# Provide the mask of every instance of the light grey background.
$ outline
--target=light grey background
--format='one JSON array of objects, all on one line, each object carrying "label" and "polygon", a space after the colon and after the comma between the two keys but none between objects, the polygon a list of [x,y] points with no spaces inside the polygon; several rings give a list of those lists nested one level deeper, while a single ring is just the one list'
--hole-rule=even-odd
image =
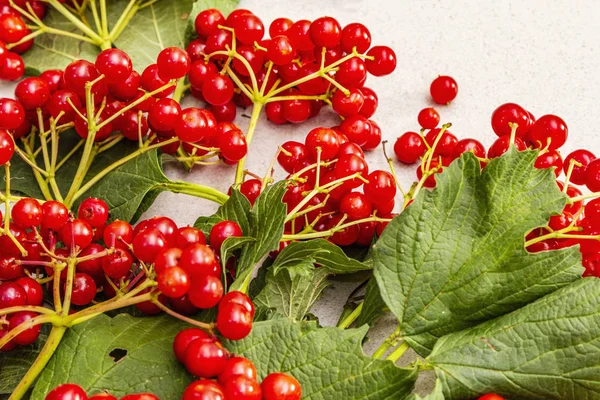
[{"label": "light grey background", "polygon": [[[513,0],[509,1],[473,0],[436,1],[432,0],[241,0],[240,7],[250,9],[263,19],[266,26],[275,18],[312,19],[325,15],[336,17],[342,25],[356,21],[366,24],[371,31],[374,44],[388,45],[396,51],[399,65],[392,75],[381,78],[368,77],[367,85],[379,94],[379,108],[373,119],[382,127],[384,138],[393,143],[396,137],[408,130],[418,130],[417,115],[420,109],[430,105],[429,84],[438,75],[451,75],[458,81],[459,96],[450,106],[438,107],[444,122],[452,122],[451,131],[460,137],[475,137],[488,146],[496,139],[490,127],[490,116],[495,107],[505,102],[518,102],[537,116],[552,112],[562,116],[569,126],[570,137],[563,153],[582,146],[600,154],[600,140],[597,108],[600,103],[600,26],[598,22],[600,2],[595,0]],[[298,126],[274,127],[263,118],[259,124],[246,166],[252,171],[263,176],[279,144],[287,140],[302,140],[309,130],[318,125],[330,126],[339,123],[334,115],[324,109],[320,117]],[[181,225],[192,224],[198,216],[213,213],[215,206],[204,201],[181,195],[162,193],[145,216],[168,215]],[[213,185],[225,192],[233,178],[234,168],[224,166],[200,167],[187,174],[175,165],[167,165],[166,170],[169,177]],[[334,325],[353,285],[335,282],[315,311],[323,325]],[[373,328],[366,349],[372,352],[393,327],[393,320],[387,319]],[[385,168],[385,161],[380,149],[368,153],[370,169]],[[406,186],[414,179],[414,168],[398,166],[401,178]],[[12,96],[12,85],[4,84],[0,87],[0,96]],[[419,391],[427,390],[431,383],[426,379],[419,382]],[[239,124],[245,128],[247,123],[238,111]]]}]

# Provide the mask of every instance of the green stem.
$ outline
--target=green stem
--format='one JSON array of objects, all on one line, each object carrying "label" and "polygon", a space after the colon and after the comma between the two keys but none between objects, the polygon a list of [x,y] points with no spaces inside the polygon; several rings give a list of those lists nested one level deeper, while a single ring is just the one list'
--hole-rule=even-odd
[{"label": "green stem", "polygon": [[[249,126],[246,135],[246,142],[249,149],[251,143],[256,126],[264,103],[260,102],[255,102],[253,108]],[[244,172],[244,167],[246,156],[239,161],[237,166],[235,180],[234,184],[241,184],[243,180]]]},{"label": "green stem", "polygon": [[348,328],[360,315],[364,306],[364,302],[362,302],[353,311],[350,315],[349,315],[342,321],[338,325],[339,328],[344,329]]},{"label": "green stem", "polygon": [[404,354],[409,348],[409,346],[407,342],[403,342],[386,358],[386,360],[390,360],[394,362],[401,358]]},{"label": "green stem", "polygon": [[105,38],[108,37],[109,33],[108,28],[108,22],[106,4],[106,0],[100,0],[101,23],[101,28],[102,34]]},{"label": "green stem", "polygon": [[49,4],[71,22],[79,29],[99,45],[104,41],[99,35],[86,25],[79,19],[74,15],[63,5],[57,0],[46,0]]},{"label": "green stem", "polygon": [[389,336],[388,336],[374,353],[372,356],[372,358],[378,359],[383,357],[390,347],[396,346],[398,341],[401,330],[399,325],[394,332]]},{"label": "green stem", "polygon": [[183,181],[171,181],[166,183],[160,184],[160,186],[174,193],[181,193],[210,200],[221,205],[225,203],[229,196],[211,187]]},{"label": "green stem", "polygon": [[9,398],[9,400],[18,400],[24,397],[26,393],[50,360],[60,343],[67,329],[65,326],[54,326],[51,331],[44,346],[36,359]]}]

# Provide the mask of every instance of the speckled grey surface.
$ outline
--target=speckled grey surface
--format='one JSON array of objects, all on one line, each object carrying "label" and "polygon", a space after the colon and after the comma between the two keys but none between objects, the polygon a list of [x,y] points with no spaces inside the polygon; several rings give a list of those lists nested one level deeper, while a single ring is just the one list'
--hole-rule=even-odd
[{"label": "speckled grey surface", "polygon": [[[266,25],[273,19],[282,16],[294,19],[312,19],[325,15],[334,16],[343,24],[356,21],[364,23],[371,30],[374,44],[385,44],[395,49],[398,57],[398,67],[393,75],[382,78],[369,77],[366,84],[379,94],[380,106],[374,118],[383,129],[384,138],[392,141],[404,131],[417,129],[416,115],[421,108],[430,105],[428,90],[431,80],[440,74],[451,74],[459,83],[459,97],[449,106],[439,108],[444,122],[453,122],[452,131],[460,137],[470,136],[478,139],[488,146],[495,140],[488,120],[496,105],[509,101],[520,103],[537,116],[547,113],[555,113],[562,116],[569,126],[570,138],[565,151],[579,147],[600,150],[600,139],[597,108],[600,101],[600,49],[597,17],[600,13],[600,2],[593,0],[512,0],[508,1],[468,0],[437,1],[421,0],[241,0],[240,7],[249,8],[262,18]],[[263,174],[278,145],[285,140],[302,140],[310,128],[319,125],[333,125],[337,123],[335,115],[324,111],[320,117],[300,126],[274,127],[262,119],[259,124],[247,166],[254,172]],[[181,195],[162,193],[145,215],[168,215],[180,224],[192,224],[197,216],[212,213],[216,207],[206,202]],[[166,167],[169,177],[207,184],[226,190],[232,180],[233,169],[223,166],[198,168],[188,175],[172,164]],[[323,325],[335,324],[345,301],[354,284],[335,282],[314,310]],[[371,353],[395,326],[392,318],[380,321],[370,332],[366,350]],[[385,161],[380,149],[368,154],[371,169],[385,168]],[[401,178],[406,184],[414,178],[414,168],[398,167]],[[419,380],[418,392],[426,392],[431,385],[431,376]],[[0,94],[11,93],[10,85],[2,85]],[[239,124],[245,128],[248,119],[239,117]],[[411,359],[408,353],[403,362]]]}]

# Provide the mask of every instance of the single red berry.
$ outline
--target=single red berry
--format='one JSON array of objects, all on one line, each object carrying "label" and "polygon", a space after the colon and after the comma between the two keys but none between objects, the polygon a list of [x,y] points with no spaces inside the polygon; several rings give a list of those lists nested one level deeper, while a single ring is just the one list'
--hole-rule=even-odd
[{"label": "single red berry", "polygon": [[9,133],[5,129],[0,129],[0,165],[4,165],[9,162],[12,157],[14,153],[14,143],[13,139]]},{"label": "single red berry", "polygon": [[16,282],[7,281],[0,284],[0,309],[22,306],[28,305],[28,300],[27,293],[23,287]]},{"label": "single red berry", "polygon": [[252,328],[252,322],[253,318],[251,313],[242,305],[229,302],[225,303],[221,302],[219,307],[216,324],[218,329],[222,336],[230,340],[238,340],[242,339],[248,335]]},{"label": "single red berry", "polygon": [[[359,174],[363,177],[366,177],[368,173],[368,165],[364,158],[354,154],[348,154],[344,155],[341,155],[335,165],[334,171],[337,179],[341,179],[355,174]],[[346,181],[346,185],[352,188],[356,188],[363,184],[363,181],[357,177]]]},{"label": "single red berry", "polygon": [[[500,137],[492,144],[488,150],[488,158],[496,158],[507,152],[511,145],[510,140],[510,135]],[[518,151],[524,151],[527,147],[524,141],[520,137],[515,137],[514,145]]]},{"label": "single red berry", "polygon": [[310,37],[309,29],[310,31],[311,22],[307,20],[299,20],[294,23],[288,30],[285,35],[290,39],[297,50],[304,51],[308,51],[313,49],[314,45]]},{"label": "single red berry", "polygon": [[156,130],[165,132],[170,131],[173,129],[181,111],[179,103],[170,98],[163,98],[165,99],[160,99],[153,105],[148,114],[148,121],[151,127]]},{"label": "single red berry", "polygon": [[321,148],[320,159],[323,160],[329,160],[335,158],[339,150],[340,143],[338,135],[334,130],[327,128],[315,128],[309,132],[305,140],[305,144],[309,159],[316,161],[317,159],[317,148]]},{"label": "single red berry", "polygon": [[215,340],[208,341],[208,340],[197,339],[190,342],[185,352],[185,367],[192,375],[203,378],[213,378],[218,376],[225,368],[228,354],[221,344],[221,343]]},{"label": "single red berry", "polygon": [[112,247],[118,247],[126,249],[128,248],[128,244],[131,244],[133,237],[133,229],[131,225],[125,221],[115,220],[106,226],[104,230],[103,235],[104,242],[107,246]]},{"label": "single red berry", "polygon": [[350,141],[355,143],[360,146],[365,145],[369,139],[371,132],[372,125],[369,120],[361,115],[354,115],[354,116],[347,118],[341,123],[340,128],[341,132],[347,136]]},{"label": "single red berry", "polygon": [[412,164],[416,162],[425,154],[426,148],[424,140],[418,133],[412,132],[406,132],[395,141],[394,148],[394,152],[399,161],[405,164]]},{"label": "single red berry", "polygon": [[371,44],[371,34],[367,27],[359,23],[350,23],[343,28],[340,42],[342,50],[347,53],[351,53],[355,47],[357,52],[361,54],[365,53],[369,48]]},{"label": "single red berry", "polygon": [[257,179],[249,179],[242,183],[239,189],[242,194],[247,198],[251,205],[253,205],[260,194],[262,189],[262,184],[261,180]]},{"label": "single red berry", "polygon": [[452,77],[448,76],[438,76],[431,84],[430,89],[430,93],[432,98],[434,102],[444,105],[448,104],[456,98],[458,91],[458,87],[456,81]]},{"label": "single red berry", "polygon": [[588,221],[589,219],[591,226],[596,226],[600,228],[600,199],[596,198],[588,202],[585,206],[585,216]]},{"label": "single red berry", "polygon": [[279,153],[277,159],[279,163],[284,169],[287,173],[292,173],[296,164],[300,161],[305,159],[307,155],[306,147],[302,143],[294,141],[287,141],[281,145],[282,150]]},{"label": "single red berry", "polygon": [[[27,301],[26,302],[27,305],[37,306],[41,306],[43,303],[43,299],[44,295],[42,286],[35,280],[27,276],[25,277],[21,277],[16,280],[15,283],[21,286],[25,292]],[[2,300],[0,300],[0,304],[4,304]]]},{"label": "single red berry", "polygon": [[62,122],[72,122],[76,113],[75,109],[82,109],[82,104],[80,99],[75,92],[68,90],[59,90],[53,93],[47,106],[50,115]]},{"label": "single red berry", "polygon": [[470,152],[474,154],[477,157],[482,159],[486,157],[486,152],[485,148],[482,143],[474,139],[467,138],[461,140],[456,143],[452,157],[454,159],[459,158],[463,153]]},{"label": "single red berry", "polygon": [[72,303],[78,306],[83,306],[91,303],[95,296],[97,287],[92,277],[87,274],[83,273],[76,273],[73,282],[72,293],[72,297],[71,299]]},{"label": "single red berry", "polygon": [[224,369],[218,377],[218,381],[221,385],[225,385],[228,381],[238,376],[244,376],[248,378],[248,379],[257,380],[257,373],[256,369],[254,365],[251,361],[244,357],[234,356],[227,360],[226,365]]},{"label": "single red berry", "polygon": [[340,201],[339,210],[347,215],[349,221],[353,221],[362,219],[367,218],[371,215],[373,209],[371,201],[362,193],[356,192],[352,192],[345,195]]},{"label": "single red berry", "polygon": [[504,400],[504,398],[496,394],[486,394],[482,396],[477,400]]},{"label": "single red berry", "polygon": [[25,118],[25,111],[22,105],[18,102],[12,99],[6,98],[0,98],[0,129],[12,130],[17,128],[24,122]]},{"label": "single red berry", "polygon": [[123,51],[115,48],[111,48],[102,51],[96,59],[95,65],[99,73],[104,75],[106,79],[109,83],[120,83],[125,81],[129,77],[132,72],[132,63],[130,57]]},{"label": "single red berry", "polygon": [[133,257],[130,252],[121,248],[116,248],[114,253],[108,255],[102,258],[101,264],[103,270],[106,275],[112,279],[117,280],[126,277],[129,273],[133,264]]},{"label": "single red berry", "polygon": [[430,108],[425,108],[420,111],[418,115],[418,122],[420,126],[424,129],[433,129],[437,127],[440,121],[440,116],[438,112],[433,108],[429,107]]},{"label": "single red berry", "polygon": [[555,175],[558,177],[562,172],[563,165],[563,161],[561,155],[555,150],[551,151],[548,151],[542,154],[540,154],[536,160],[535,165],[536,168],[541,169],[554,168]]},{"label": "single red berry", "polygon": [[[39,335],[41,328],[41,324],[37,324],[28,328],[21,333],[16,336],[13,340],[16,344],[24,346],[29,345],[35,342]],[[31,320],[37,316],[37,314],[33,312],[25,311],[15,313],[11,314],[8,320],[9,324],[9,330],[15,329],[18,326]]]},{"label": "single red berry", "polygon": [[251,300],[247,295],[242,292],[238,291],[231,291],[224,296],[222,301],[219,306],[231,303],[241,305],[246,311],[250,313],[253,318],[255,314],[254,306]]},{"label": "single red berry", "polygon": [[40,73],[39,77],[44,80],[47,84],[49,88],[51,94],[55,93],[58,90],[62,89],[63,83],[63,71],[59,69],[55,69],[53,70],[47,70],[41,73]]},{"label": "single red berry", "polygon": [[2,14],[0,17],[0,40],[4,43],[15,43],[19,41],[27,35],[27,26],[23,19],[19,16],[10,14]]},{"label": "single red berry", "polygon": [[454,135],[446,129],[438,141],[438,137],[441,133],[441,129],[436,128],[431,130],[426,134],[425,139],[428,145],[432,148],[434,148],[434,155],[440,155],[446,157],[450,157],[453,155],[456,145],[458,141],[455,135]]},{"label": "single red berry", "polygon": [[369,201],[376,203],[383,203],[388,202],[394,199],[396,192],[396,183],[394,177],[388,171],[376,170],[369,174],[366,178],[369,182],[364,184],[364,193]]},{"label": "single red berry", "polygon": [[264,35],[264,26],[261,19],[249,12],[241,15],[232,22],[231,26],[234,30],[237,40],[241,43],[248,45],[254,45],[255,42],[260,42]]},{"label": "single red berry", "polygon": [[158,73],[161,79],[168,81],[172,79],[178,79],[184,76],[189,72],[191,60],[187,52],[181,48],[175,47],[169,47],[162,50],[157,57],[157,61]]},{"label": "single red berry", "polygon": [[220,385],[213,381],[209,380],[197,380],[188,385],[183,393],[182,400],[225,400],[225,396],[223,391]]},{"label": "single red berry", "polygon": [[[64,75],[63,75],[66,88],[73,91],[81,98],[85,98],[85,86],[87,82],[95,80],[100,75],[94,64],[91,63],[85,60],[77,60],[69,64],[65,69]],[[104,87],[107,91],[106,83],[102,81],[94,84],[94,92],[101,94]]]},{"label": "single red berry", "polygon": [[247,143],[244,135],[242,131],[238,129],[234,129],[226,132],[225,134],[221,136],[219,143],[220,154],[228,161],[232,162],[236,162],[240,160],[246,156],[248,149]]},{"label": "single red berry", "polygon": [[139,73],[133,70],[130,74],[124,81],[117,83],[110,83],[109,81],[108,88],[110,93],[116,98],[123,101],[130,101],[136,98],[141,92],[139,91],[141,83],[141,77]]},{"label": "single red berry", "polygon": [[359,88],[363,86],[366,80],[367,74],[367,69],[365,61],[357,57],[354,57],[340,64],[336,73],[335,78],[338,83],[347,88]]},{"label": "single red berry", "polygon": [[192,62],[188,76],[189,81],[191,86],[202,91],[202,87],[207,78],[213,75],[218,73],[218,69],[214,63],[203,59]]},{"label": "single red berry", "polygon": [[225,18],[221,12],[217,9],[210,9],[204,10],[197,15],[194,26],[197,33],[200,37],[206,37],[210,35],[219,29],[219,25],[224,25],[225,22]]},{"label": "single red berry", "polygon": [[198,243],[202,244],[206,244],[206,238],[203,232],[196,228],[187,226],[178,229],[176,242],[176,246],[180,249],[182,249],[189,245]]},{"label": "single red berry", "polygon": [[589,164],[586,169],[586,179],[585,183],[588,189],[593,192],[600,192],[600,159],[596,159]]},{"label": "single red berry", "polygon": [[566,142],[568,135],[568,129],[566,123],[559,117],[555,115],[544,115],[537,120],[531,127],[528,134],[531,141],[536,148],[548,148],[548,150],[555,150],[563,146]]},{"label": "single red berry", "polygon": [[178,298],[188,293],[191,284],[189,276],[183,269],[177,266],[172,266],[174,267],[167,268],[160,272],[157,276],[158,288],[161,293],[170,298]]},{"label": "single red berry", "polygon": [[209,275],[200,275],[195,277],[191,281],[191,285],[188,293],[190,302],[196,307],[202,309],[209,309],[215,307],[223,297],[224,288],[219,278]]},{"label": "single red berry", "polygon": [[84,390],[80,386],[73,384],[62,384],[53,389],[46,397],[45,400],[89,400]]},{"label": "single red berry", "polygon": [[234,84],[229,77],[217,73],[209,76],[205,79],[202,88],[202,93],[206,101],[212,105],[222,105],[228,102],[233,98],[234,92]]},{"label": "single red berry", "polygon": [[34,110],[42,107],[50,100],[50,89],[46,81],[38,77],[28,77],[17,84],[15,91],[15,97],[23,106],[26,110]]},{"label": "single red berry", "polygon": [[103,200],[96,198],[87,198],[79,205],[78,210],[78,218],[86,222],[94,228],[99,228],[104,227],[108,219],[109,210],[107,204]]},{"label": "single red berry", "polygon": [[158,253],[167,247],[167,243],[163,234],[157,228],[148,228],[136,234],[133,239],[132,246],[134,255],[140,260],[148,264],[153,263]]},{"label": "single red berry", "polygon": [[511,103],[507,103],[499,106],[493,113],[491,119],[492,127],[497,136],[511,135],[512,129],[510,124],[515,123],[518,125],[516,132],[516,136],[523,137],[527,134],[531,125],[531,122],[529,114],[525,109],[517,104]]},{"label": "single red berry", "polygon": [[185,142],[193,143],[204,140],[208,140],[214,136],[216,132],[215,128],[216,124],[216,121],[214,117],[209,111],[191,107],[183,110],[179,113],[179,117],[175,123],[174,129],[175,133],[179,139]]},{"label": "single red berry", "polygon": [[273,38],[279,35],[283,35],[293,25],[293,21],[288,18],[277,18],[270,23],[269,30],[269,37]]},{"label": "single red berry", "polygon": [[212,248],[216,251],[220,251],[222,245],[225,240],[229,237],[240,237],[244,235],[240,227],[235,221],[226,220],[218,223],[213,226],[210,232],[209,242]]},{"label": "single red berry", "polygon": [[316,47],[332,48],[336,46],[340,43],[342,29],[338,21],[331,17],[321,17],[313,21],[310,26],[309,31],[310,38]]},{"label": "single red berry", "polygon": [[67,223],[68,219],[68,209],[61,203],[53,200],[44,202],[41,206],[42,210],[41,228],[48,229],[52,230],[57,231],[63,227]]},{"label": "single red berry", "polygon": [[14,223],[23,228],[30,228],[39,226],[42,220],[43,211],[41,205],[36,199],[30,198],[23,198],[15,203],[11,211],[11,216]]},{"label": "single red berry", "polygon": [[232,122],[235,120],[237,112],[235,101],[231,101],[227,103],[219,106],[212,105],[209,110],[214,116],[217,122]]},{"label": "single red berry", "polygon": [[74,219],[73,221],[69,221],[63,226],[59,232],[59,237],[60,239],[66,247],[71,249],[76,248],[83,249],[91,244],[93,237],[93,231],[91,226],[85,221],[78,219]]},{"label": "single red berry", "polygon": [[283,65],[291,63],[294,59],[296,55],[296,50],[291,41],[288,37],[283,35],[279,35],[272,38],[267,44],[267,58],[271,61],[276,65]]},{"label": "single red berry", "polygon": [[345,118],[351,117],[357,115],[360,111],[364,103],[364,97],[362,93],[359,89],[351,88],[347,96],[345,93],[339,90],[335,91],[332,97],[332,106],[333,110],[341,116]]},{"label": "single red berry", "polygon": [[571,160],[573,160],[581,165],[574,164],[570,179],[571,182],[577,185],[584,185],[586,180],[586,173],[587,167],[592,161],[596,159],[595,155],[589,151],[584,149],[580,149],[574,151],[567,156],[564,161],[563,166],[563,170],[566,175],[569,170],[571,164]]},{"label": "single red berry", "polygon": [[[78,262],[77,267],[77,272],[81,272],[90,275],[96,282],[101,284],[104,278],[104,272],[102,268],[102,261],[104,257],[98,257],[96,258],[92,258],[88,260]],[[104,251],[105,249],[101,244],[92,243],[78,254],[78,257],[86,257],[94,255]]]},{"label": "single red berry", "polygon": [[[301,123],[307,120],[311,115],[311,102],[308,100],[293,99],[283,101],[283,116],[288,122],[295,123]],[[289,95],[291,96],[300,95],[300,93],[296,91],[290,91]]]},{"label": "single red berry", "polygon": [[215,256],[214,251],[209,247],[204,244],[198,243],[189,245],[183,249],[180,258],[179,266],[185,270],[193,280],[197,276],[210,275],[219,278],[221,275],[221,267]]},{"label": "single red berry", "polygon": [[[158,90],[168,84],[168,80],[163,79],[159,74],[159,69],[157,64],[151,64],[142,72],[141,79],[141,85],[146,91],[150,92],[154,92]],[[160,98],[164,98],[168,96],[173,93],[175,89],[174,85],[164,89],[159,92],[154,94],[155,97]]]},{"label": "single red berry", "polygon": [[23,60],[21,56],[14,52],[7,52],[0,55],[0,79],[8,81],[14,81],[18,80],[24,76],[25,70],[25,65]]},{"label": "single red berry", "polygon": [[256,380],[248,378],[242,375],[233,378],[224,385],[224,391],[226,399],[253,400],[262,400],[262,392],[261,387]]},{"label": "single red berry", "polygon": [[289,375],[281,373],[271,373],[262,381],[261,385],[263,396],[263,400],[300,400],[301,398],[302,392],[300,383],[293,377]]},{"label": "single red berry", "polygon": [[187,350],[188,347],[191,342],[197,339],[210,342],[212,341],[208,333],[198,328],[188,328],[179,332],[176,336],[173,343],[173,349],[177,359],[182,363],[184,363]]},{"label": "single red berry", "polygon": [[395,52],[390,48],[386,46],[374,46],[367,52],[367,56],[374,58],[366,58],[366,67],[369,73],[375,76],[382,76],[390,74],[395,70],[397,61]]},{"label": "single red berry", "polygon": [[[222,29],[218,29],[209,35],[206,39],[204,52],[207,54],[211,54],[217,51],[225,51],[232,46],[233,37],[230,31]],[[226,60],[228,56],[224,55],[216,55],[210,59],[216,61]]]}]

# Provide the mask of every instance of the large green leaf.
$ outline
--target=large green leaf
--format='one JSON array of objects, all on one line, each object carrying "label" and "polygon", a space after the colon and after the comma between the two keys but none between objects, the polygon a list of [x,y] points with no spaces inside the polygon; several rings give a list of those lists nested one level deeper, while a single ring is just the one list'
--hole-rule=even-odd
[{"label": "large green leaf", "polygon": [[27,346],[21,346],[16,349],[9,352],[1,353],[0,360],[0,395],[12,393],[14,389],[25,375],[35,360],[44,345],[48,335],[49,330],[47,326],[42,326],[42,330],[38,339],[34,344]]},{"label": "large green leaf", "polygon": [[412,390],[416,377],[416,370],[397,368],[392,361],[374,360],[362,354],[361,344],[367,331],[366,327],[358,329],[342,330],[338,328],[318,328],[315,322],[302,322],[294,323],[285,318],[255,323],[251,334],[246,338],[237,342],[227,342],[226,347],[235,353],[244,355],[255,363],[260,379],[264,378],[268,373],[278,371],[291,374],[302,384],[303,400],[330,400],[334,399],[355,400],[361,399],[382,400],[390,399],[398,400],[405,399]]},{"label": "large green leaf", "polygon": [[308,259],[318,264],[330,273],[335,274],[347,274],[370,269],[373,267],[367,263],[360,262],[353,258],[348,257],[338,246],[324,239],[315,239],[301,242],[292,242],[280,252],[274,264],[274,267],[279,267],[291,264],[292,265],[302,262]]},{"label": "large green leaf", "polygon": [[243,233],[245,234],[250,231],[249,224],[249,217],[251,205],[247,198],[236,189],[233,189],[229,198],[222,206],[220,206],[215,214],[211,216],[202,216],[197,219],[193,226],[203,231],[207,237],[208,237],[213,226],[217,223],[227,220],[235,221],[240,227]]},{"label": "large green leaf", "polygon": [[38,379],[32,395],[32,400],[42,400],[49,391],[58,385],[66,382],[78,384],[90,395],[108,389],[113,395],[120,397],[130,393],[151,392],[162,399],[178,399],[185,388],[193,379],[177,361],[172,350],[173,337],[188,325],[168,316],[135,318],[127,314],[120,314],[113,318],[102,315],[69,329],[56,352]]},{"label": "large green leaf", "polygon": [[381,296],[376,280],[373,276],[369,281],[366,287],[364,300],[363,304],[363,308],[356,322],[357,326],[360,326],[364,324],[372,325],[376,320],[384,314],[387,309],[387,307]]},{"label": "large green leaf", "polygon": [[531,229],[545,225],[552,214],[562,212],[566,199],[556,185],[553,171],[533,168],[538,153],[533,151],[517,152],[514,148],[502,157],[492,160],[482,172],[479,161],[470,153],[466,153],[437,178],[437,188],[431,192],[423,191],[411,206],[390,223],[375,246],[374,257],[375,272],[383,299],[400,321],[404,337],[415,350],[422,355],[429,354],[438,337],[479,323],[519,308],[579,278],[582,272],[581,257],[577,248],[530,254],[524,249],[524,236]]},{"label": "large green leaf", "polygon": [[296,321],[302,320],[311,309],[313,305],[320,297],[324,289],[328,286],[327,278],[329,274],[324,268],[317,268],[308,260],[295,265],[287,265],[284,267],[277,268],[273,266],[268,269],[265,286],[259,294],[253,299],[255,306],[274,310]]},{"label": "large green leaf", "polygon": [[474,398],[481,394],[493,391],[512,400],[591,400],[600,398],[600,299],[600,280],[592,277],[580,280],[510,314],[466,330],[448,335],[440,339],[429,357],[428,362],[435,367],[437,376],[443,383],[446,400],[462,400]]}]

